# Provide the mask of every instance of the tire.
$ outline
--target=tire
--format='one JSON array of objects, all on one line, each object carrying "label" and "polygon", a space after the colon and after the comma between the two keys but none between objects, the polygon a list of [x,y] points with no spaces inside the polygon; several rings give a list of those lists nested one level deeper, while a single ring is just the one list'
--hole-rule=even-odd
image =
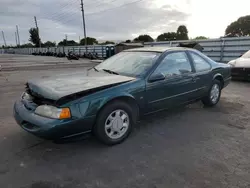
[{"label": "tire", "polygon": [[[209,91],[207,96],[202,99],[203,104],[208,107],[212,107],[216,105],[219,102],[221,94],[221,83],[220,81],[215,79],[213,82],[211,87]],[[214,88],[218,87],[218,88],[218,92],[219,93],[213,95],[213,93],[214,92],[216,92],[217,90],[217,89]],[[212,95],[214,96],[213,98]]]},{"label": "tire", "polygon": [[[116,100],[111,103],[106,105],[100,112],[98,115],[95,126],[94,127],[94,133],[98,140],[107,145],[114,145],[122,143],[129,135],[131,132],[134,126],[135,122],[135,114],[137,114],[133,112],[133,108],[128,104],[127,103],[122,101]],[[124,127],[123,128],[124,125],[128,125]],[[116,138],[116,134],[117,132],[117,136]]]}]

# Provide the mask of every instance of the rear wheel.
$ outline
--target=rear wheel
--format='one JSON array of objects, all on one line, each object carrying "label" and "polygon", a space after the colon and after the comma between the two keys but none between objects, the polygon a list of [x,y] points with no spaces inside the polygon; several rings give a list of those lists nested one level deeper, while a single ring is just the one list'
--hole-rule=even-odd
[{"label": "rear wheel", "polygon": [[132,130],[134,123],[135,123],[134,118],[133,108],[128,104],[122,101],[114,101],[103,108],[99,114],[97,118],[96,125],[95,123],[94,130],[95,136],[102,142],[105,144],[109,145],[113,145],[118,144],[122,142],[128,137]]},{"label": "rear wheel", "polygon": [[205,106],[209,106],[210,107],[214,106],[219,102],[221,94],[221,82],[218,80],[214,80],[209,92],[207,96],[202,99],[202,101]]}]

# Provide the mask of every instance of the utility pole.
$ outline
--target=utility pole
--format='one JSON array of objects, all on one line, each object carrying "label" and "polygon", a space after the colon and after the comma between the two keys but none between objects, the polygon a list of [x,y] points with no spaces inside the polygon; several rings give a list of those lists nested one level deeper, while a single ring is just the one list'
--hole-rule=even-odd
[{"label": "utility pole", "polygon": [[83,25],[84,33],[85,43],[86,53],[87,51],[87,43],[86,32],[85,19],[84,13],[83,0],[81,0],[81,7],[82,15]]},{"label": "utility pole", "polygon": [[17,35],[16,31],[15,33],[15,36],[16,46],[18,46]]},{"label": "utility pole", "polygon": [[66,44],[65,45],[67,46],[67,40],[68,38],[66,33],[65,35],[65,42]]},{"label": "utility pole", "polygon": [[36,16],[34,16],[35,23],[38,35],[39,41],[39,46],[41,49],[41,41],[39,33],[39,30],[37,22]]},{"label": "utility pole", "polygon": [[3,30],[2,32],[2,36],[4,41],[5,47],[7,46],[6,43],[4,32]]},{"label": "utility pole", "polygon": [[18,44],[20,47],[20,38],[19,34],[18,25],[16,25],[16,28],[17,32],[16,30],[17,34],[17,40],[18,38],[17,42],[18,40]]}]

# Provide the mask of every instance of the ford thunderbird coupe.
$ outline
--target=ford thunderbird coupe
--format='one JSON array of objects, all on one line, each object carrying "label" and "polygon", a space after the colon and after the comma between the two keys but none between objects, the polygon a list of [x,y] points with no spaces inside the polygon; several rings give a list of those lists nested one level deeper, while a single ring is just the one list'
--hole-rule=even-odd
[{"label": "ford thunderbird coupe", "polygon": [[93,133],[103,144],[112,145],[120,143],[127,138],[138,120],[144,116],[166,109],[170,109],[176,106],[188,104],[201,100],[205,106],[211,107],[216,105],[220,98],[222,89],[228,85],[231,79],[231,65],[219,63],[213,61],[202,53],[194,49],[178,47],[145,47],[126,50],[111,57],[99,64],[81,73],[71,73],[48,78],[34,79],[27,82],[23,93],[15,103],[13,111],[16,122],[26,131],[42,138],[56,141],[81,136],[87,133]]}]

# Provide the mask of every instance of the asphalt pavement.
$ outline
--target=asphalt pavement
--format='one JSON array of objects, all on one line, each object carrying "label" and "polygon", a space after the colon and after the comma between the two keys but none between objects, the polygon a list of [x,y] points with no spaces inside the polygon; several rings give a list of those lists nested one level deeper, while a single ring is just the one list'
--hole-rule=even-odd
[{"label": "asphalt pavement", "polygon": [[87,67],[95,65],[101,62],[99,61],[101,60],[97,61],[98,60],[91,61],[88,59],[84,59],[80,58],[79,60],[69,60],[65,57],[66,58],[60,58],[48,56],[38,56],[30,55],[10,54],[0,54],[0,71],[10,71],[31,70],[43,70],[58,69],[62,68],[83,67]]},{"label": "asphalt pavement", "polygon": [[7,188],[117,188],[218,188],[250,187],[250,87],[250,83],[233,82],[223,91],[221,100],[215,108],[204,108],[200,102],[184,107],[158,113],[147,117],[139,123],[129,138],[122,144],[110,147],[101,144],[92,137],[77,142],[64,144],[57,144],[40,139],[22,130],[15,122],[12,116],[12,109],[14,101],[19,98],[24,88],[25,81],[29,79],[71,72],[86,71],[85,68],[74,67],[68,68],[41,70],[2,71],[0,74],[0,188]]}]

